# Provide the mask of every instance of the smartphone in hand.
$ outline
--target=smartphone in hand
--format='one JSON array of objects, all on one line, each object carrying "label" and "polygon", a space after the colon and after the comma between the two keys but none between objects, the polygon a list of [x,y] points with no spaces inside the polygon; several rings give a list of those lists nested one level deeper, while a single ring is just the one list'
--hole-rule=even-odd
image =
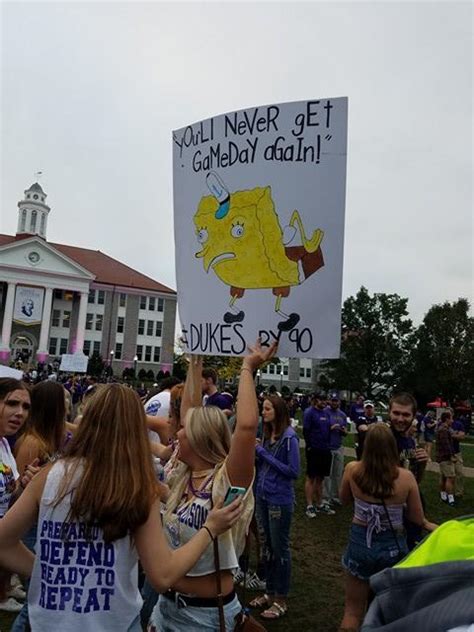
[{"label": "smartphone in hand", "polygon": [[228,506],[230,504],[239,496],[243,496],[247,492],[246,488],[234,486],[230,486],[227,491],[224,501],[224,507]]}]

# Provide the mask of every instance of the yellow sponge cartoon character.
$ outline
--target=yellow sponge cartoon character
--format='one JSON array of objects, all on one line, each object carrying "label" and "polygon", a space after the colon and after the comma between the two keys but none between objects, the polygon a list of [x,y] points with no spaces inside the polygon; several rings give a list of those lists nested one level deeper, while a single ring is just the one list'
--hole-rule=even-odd
[{"label": "yellow sponge cartoon character", "polygon": [[[288,331],[294,328],[301,318],[297,313],[287,314],[281,310],[282,298],[287,297],[292,286],[297,286],[324,265],[320,244],[323,238],[323,230],[315,230],[311,239],[307,239],[298,210],[293,211],[288,227],[282,232],[269,186],[230,193],[217,174],[212,172],[207,175],[207,184],[212,194],[201,199],[194,217],[195,232],[202,249],[194,255],[202,259],[205,271],[213,270],[220,280],[230,287],[230,310],[224,314],[224,323],[242,322],[246,314],[235,307],[236,300],[242,298],[246,289],[271,289],[276,297],[275,311],[284,319],[277,324],[280,331]],[[299,231],[301,246],[288,246],[296,234],[296,225]]]}]

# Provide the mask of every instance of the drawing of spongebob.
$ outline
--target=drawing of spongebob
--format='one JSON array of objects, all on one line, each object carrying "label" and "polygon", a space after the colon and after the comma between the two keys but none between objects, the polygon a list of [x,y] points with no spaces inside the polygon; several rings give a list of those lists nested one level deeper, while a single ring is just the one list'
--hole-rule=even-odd
[{"label": "drawing of spongebob", "polygon": [[[278,324],[279,331],[290,331],[299,323],[300,315],[296,313],[287,314],[282,309],[282,300],[289,296],[291,287],[299,285],[324,265],[321,243],[324,235],[322,229],[316,229],[308,240],[299,213],[294,209],[288,226],[282,231],[269,186],[230,193],[216,172],[210,172],[205,180],[212,195],[202,197],[194,216],[195,232],[202,249],[194,257],[202,258],[204,268],[207,273],[212,269],[220,280],[230,287],[229,311],[225,313],[223,319],[225,323],[243,322],[245,311],[237,309],[236,302],[243,297],[246,289],[271,289],[275,297],[275,310],[282,319]],[[294,239],[298,228],[301,245],[289,245]]]}]

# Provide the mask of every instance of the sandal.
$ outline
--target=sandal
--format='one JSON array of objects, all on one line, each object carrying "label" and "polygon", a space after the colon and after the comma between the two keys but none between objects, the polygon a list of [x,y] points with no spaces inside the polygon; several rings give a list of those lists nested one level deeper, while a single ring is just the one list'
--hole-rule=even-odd
[{"label": "sandal", "polygon": [[269,620],[278,619],[282,617],[287,613],[288,609],[286,605],[284,606],[275,601],[269,608],[261,613],[260,616],[265,619]]},{"label": "sandal", "polygon": [[272,604],[271,600],[268,594],[264,594],[260,596],[255,598],[249,603],[249,607],[254,608],[259,608],[271,606]]}]

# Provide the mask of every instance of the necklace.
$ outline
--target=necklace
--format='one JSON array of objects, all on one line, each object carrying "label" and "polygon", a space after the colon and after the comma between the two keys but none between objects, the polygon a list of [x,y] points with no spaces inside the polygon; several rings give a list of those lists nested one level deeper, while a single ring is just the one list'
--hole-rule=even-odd
[{"label": "necklace", "polygon": [[211,491],[207,491],[206,488],[213,479],[214,475],[214,470],[212,470],[210,474],[201,486],[200,488],[195,488],[192,481],[193,477],[190,476],[188,484],[188,492],[192,495],[196,497],[201,499],[206,500],[210,499],[212,494]]}]

